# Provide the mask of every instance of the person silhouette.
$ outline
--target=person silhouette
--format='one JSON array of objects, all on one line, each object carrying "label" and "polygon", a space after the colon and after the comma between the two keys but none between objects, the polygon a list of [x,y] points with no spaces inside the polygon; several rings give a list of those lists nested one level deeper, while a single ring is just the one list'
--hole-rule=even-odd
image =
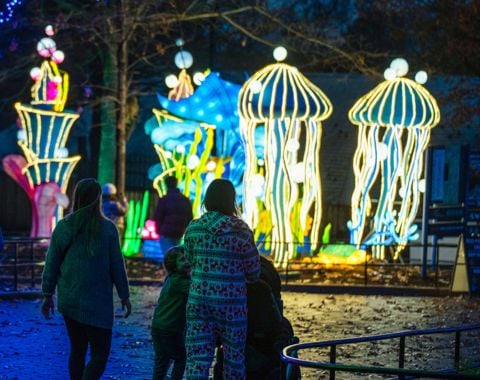
[{"label": "person silhouette", "polygon": [[160,247],[164,255],[170,248],[179,244],[187,226],[193,218],[191,201],[183,195],[177,187],[177,178],[173,176],[167,176],[164,181],[167,189],[167,194],[159,199],[153,218],[156,224],[157,233],[160,235]]},{"label": "person silhouette", "polygon": [[[72,212],[59,222],[53,231],[42,276],[42,288],[43,300],[41,306],[41,311],[45,318],[49,319],[55,308],[53,297],[56,288],[58,292],[58,310],[63,316],[70,341],[69,370],[71,379],[99,379],[104,372],[110,352],[113,321],[113,287],[115,287],[122,304],[122,308],[126,309],[125,318],[131,314],[128,280],[120,247],[118,232],[113,222],[104,217],[101,211],[101,187],[95,179],[83,179],[77,183],[74,191]],[[90,347],[90,361],[85,365],[86,354]]]},{"label": "person silhouette", "polygon": [[188,297],[190,284],[190,271],[191,267],[184,254],[184,248],[181,246],[176,246],[169,249],[165,255],[164,260],[164,265],[168,274],[163,284],[159,299],[152,318],[152,330],[151,332],[155,355],[153,380],[160,380],[165,378],[171,361],[173,361],[173,367],[170,378],[172,380],[181,380],[184,374],[186,359],[184,335],[186,322],[186,305]]},{"label": "person silhouette", "polygon": [[126,197],[123,195],[117,195],[117,189],[115,185],[111,183],[107,183],[102,186],[102,211],[105,217],[111,220],[116,226],[119,232],[119,236],[123,238],[123,234],[125,226],[124,216],[125,216],[128,210],[128,203]]},{"label": "person silhouette", "polygon": [[215,179],[208,187],[202,204],[206,212],[198,219],[194,220],[188,225],[184,238],[185,254],[192,267],[192,281],[187,306],[186,352],[187,350],[186,379],[208,379],[210,367],[214,358],[215,349],[218,343],[223,345],[224,358],[223,363],[223,378],[228,379],[244,379],[246,375],[245,366],[245,348],[247,333],[247,283],[259,279],[260,269],[260,257],[251,231],[247,224],[237,216],[238,212],[235,203],[235,189],[230,181],[223,179]]}]

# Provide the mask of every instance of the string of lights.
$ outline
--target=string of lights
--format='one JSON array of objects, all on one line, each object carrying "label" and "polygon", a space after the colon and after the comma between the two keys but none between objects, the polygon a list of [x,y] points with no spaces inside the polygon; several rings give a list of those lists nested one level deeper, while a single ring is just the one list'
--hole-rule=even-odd
[{"label": "string of lights", "polygon": [[3,10],[0,10],[0,24],[6,23],[10,21],[13,17],[15,8],[21,5],[22,4],[22,0],[10,0],[12,1],[7,1],[5,5]]}]

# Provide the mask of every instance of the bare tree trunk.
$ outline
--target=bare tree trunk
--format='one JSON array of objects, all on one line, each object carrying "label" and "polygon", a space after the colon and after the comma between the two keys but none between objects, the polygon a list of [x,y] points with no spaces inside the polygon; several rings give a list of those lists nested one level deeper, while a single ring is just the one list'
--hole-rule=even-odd
[{"label": "bare tree trunk", "polygon": [[101,137],[98,164],[98,179],[101,184],[109,182],[115,184],[115,170],[116,148],[115,144],[113,143],[116,139],[116,128],[115,130],[116,110],[115,104],[112,100],[112,96],[117,92],[118,83],[117,74],[117,58],[113,43],[104,51],[103,68],[103,84],[106,89],[103,94],[103,99],[101,105]]},{"label": "bare tree trunk", "polygon": [[128,78],[127,74],[128,68],[128,48],[125,27],[125,10],[123,0],[119,0],[119,12],[120,42],[118,54],[118,91],[119,109],[117,123],[117,168],[116,172],[117,176],[117,188],[119,194],[125,194],[126,155],[126,121]]}]

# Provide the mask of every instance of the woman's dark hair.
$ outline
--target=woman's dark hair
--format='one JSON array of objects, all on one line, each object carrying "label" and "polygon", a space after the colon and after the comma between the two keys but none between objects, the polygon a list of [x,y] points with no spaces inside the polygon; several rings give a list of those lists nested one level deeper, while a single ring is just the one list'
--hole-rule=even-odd
[{"label": "woman's dark hair", "polygon": [[102,190],[100,185],[94,178],[87,178],[79,181],[76,186],[74,191],[71,217],[73,225],[73,232],[74,236],[82,236],[86,241],[87,252],[91,255],[95,255],[95,247],[98,243],[98,240],[101,235],[99,227],[101,218],[103,217],[102,208]]},{"label": "woman's dark hair", "polygon": [[164,266],[168,273],[173,273],[177,271],[177,266],[176,262],[179,255],[184,254],[184,250],[183,246],[175,246],[169,249],[168,249],[165,255],[164,260]]},{"label": "woman's dark hair", "polygon": [[229,180],[221,179],[214,179],[208,187],[203,201],[203,205],[207,211],[215,211],[231,216],[238,215],[238,209],[236,205],[235,200],[236,195],[234,186]]},{"label": "woman's dark hair", "polygon": [[72,208],[72,212],[75,212],[85,207],[89,206],[94,214],[98,216],[102,216],[102,210],[101,200],[102,190],[100,185],[95,179],[91,178],[87,178],[79,181],[76,186],[74,192]]}]

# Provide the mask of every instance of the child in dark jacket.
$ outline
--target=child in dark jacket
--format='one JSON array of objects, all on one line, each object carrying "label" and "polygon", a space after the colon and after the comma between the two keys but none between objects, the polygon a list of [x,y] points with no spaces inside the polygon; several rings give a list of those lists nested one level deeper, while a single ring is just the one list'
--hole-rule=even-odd
[{"label": "child in dark jacket", "polygon": [[168,250],[164,259],[164,265],[167,271],[167,276],[163,285],[158,302],[154,312],[152,323],[152,338],[154,347],[155,355],[153,378],[155,380],[164,379],[167,373],[171,359],[174,363],[170,379],[182,379],[185,368],[186,360],[186,355],[184,337],[186,321],[186,305],[188,297],[190,284],[190,265],[184,255],[184,251],[182,246],[175,246]]}]

